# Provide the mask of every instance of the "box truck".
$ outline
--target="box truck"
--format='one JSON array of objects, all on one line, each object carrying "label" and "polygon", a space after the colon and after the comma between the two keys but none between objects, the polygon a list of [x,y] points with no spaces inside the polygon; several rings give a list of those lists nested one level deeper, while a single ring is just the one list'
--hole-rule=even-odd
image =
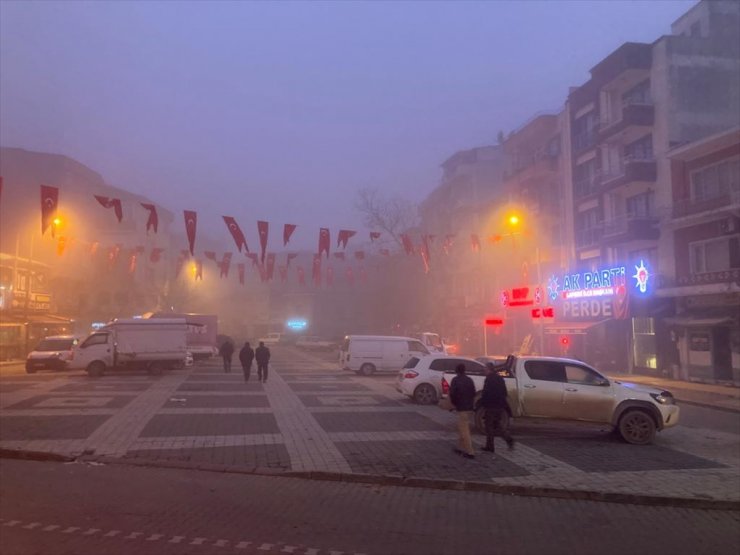
[{"label": "box truck", "polygon": [[184,366],[187,353],[187,344],[186,340],[187,320],[180,318],[161,319],[117,319],[94,331],[76,346],[69,368],[76,369],[85,369],[90,376],[96,377],[101,376],[107,371],[126,368],[143,369],[158,376],[164,369]]},{"label": "box truck", "polygon": [[176,313],[154,313],[144,316],[150,319],[163,319],[180,318],[185,319],[188,327],[186,339],[188,348],[192,355],[194,360],[202,360],[218,355],[217,334],[218,336],[218,316],[210,314]]}]

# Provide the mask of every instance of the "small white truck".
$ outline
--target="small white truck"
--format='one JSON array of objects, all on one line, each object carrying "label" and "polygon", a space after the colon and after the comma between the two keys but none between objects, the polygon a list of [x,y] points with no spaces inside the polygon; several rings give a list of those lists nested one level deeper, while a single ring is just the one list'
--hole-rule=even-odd
[{"label": "small white truck", "polygon": [[73,369],[85,369],[90,377],[98,377],[109,371],[123,368],[147,370],[150,374],[159,375],[165,369],[184,366],[188,351],[186,338],[187,328],[186,320],[181,318],[165,319],[118,319],[93,332],[77,345],[69,367]]},{"label": "small white truck", "polygon": [[[504,364],[495,367],[506,383],[508,395],[508,417],[542,418],[610,424],[629,444],[651,444],[657,431],[677,425],[679,418],[679,408],[670,392],[607,378],[583,362],[564,358],[525,356],[516,357],[511,354]],[[469,375],[476,386],[477,396],[476,401],[482,391],[485,375]],[[454,373],[444,373],[442,380],[443,396],[447,396]],[[475,423],[479,431],[484,431],[484,410],[478,409],[475,415]]]}]

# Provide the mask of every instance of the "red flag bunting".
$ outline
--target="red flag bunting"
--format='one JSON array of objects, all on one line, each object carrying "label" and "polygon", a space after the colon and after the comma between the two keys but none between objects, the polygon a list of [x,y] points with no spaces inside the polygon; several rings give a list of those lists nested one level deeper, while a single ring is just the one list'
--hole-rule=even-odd
[{"label": "red flag bunting", "polygon": [[185,210],[184,215],[186,230],[189,246],[189,251],[191,256],[194,256],[194,250],[196,237],[197,223],[197,214],[195,211]]},{"label": "red flag bunting", "polygon": [[155,234],[158,230],[158,215],[155,204],[145,203],[140,203],[143,208],[149,212],[148,218],[146,224],[146,228],[147,234],[152,228]]},{"label": "red flag bunting", "polygon": [[406,254],[409,255],[413,255],[414,253],[414,247],[412,242],[410,238],[407,234],[401,234],[401,238],[404,249]]},{"label": "red flag bunting", "polygon": [[222,261],[219,263],[220,273],[220,278],[228,278],[232,256],[232,252],[228,252],[223,255]]},{"label": "red flag bunting", "polygon": [[112,270],[113,266],[117,263],[119,257],[122,246],[121,244],[117,244],[109,248],[108,258],[109,260],[109,265]]},{"label": "red flag bunting", "polygon": [[286,266],[280,266],[278,269],[280,277],[280,279],[282,283],[286,283],[287,282],[288,274],[288,267]]},{"label": "red flag bunting", "polygon": [[449,251],[453,243],[454,237],[456,236],[449,234],[445,236],[445,238],[442,247],[446,255],[449,255]]},{"label": "red flag bunting", "polygon": [[273,280],[274,271],[276,256],[274,253],[268,253],[266,260],[266,280]]},{"label": "red flag bunting", "polygon": [[107,209],[113,208],[116,217],[119,223],[122,221],[122,207],[120,199],[115,199],[109,198],[104,196],[94,195],[94,197],[98,202],[102,206]]},{"label": "red flag bunting", "polygon": [[334,282],[334,271],[333,267],[329,267],[327,268],[326,277],[326,281],[328,286],[332,286]]},{"label": "red flag bunting", "polygon": [[242,248],[244,248],[246,252],[250,252],[244,235],[238,224],[234,218],[229,216],[222,216],[223,219],[237,246],[238,252],[242,253]]},{"label": "red flag bunting", "polygon": [[350,265],[345,269],[345,273],[346,279],[349,284],[350,285],[354,285],[354,281],[355,282],[353,269]]},{"label": "red flag bunting", "polygon": [[370,234],[369,234],[371,242],[373,242],[381,237],[381,233],[379,232],[370,232]]},{"label": "red flag bunting", "polygon": [[161,258],[161,254],[163,253],[164,249],[162,248],[153,248],[150,253],[150,262],[155,263],[159,262]]},{"label": "red flag bunting", "polygon": [[216,261],[216,252],[214,251],[204,251],[204,254],[205,258],[210,259],[208,260]]},{"label": "red flag bunting", "polygon": [[245,263],[238,263],[237,265],[239,282],[242,285],[246,284],[245,283],[245,279],[246,267]]},{"label": "red flag bunting", "polygon": [[422,242],[420,252],[422,259],[424,265],[425,273],[428,273],[430,268],[429,265],[430,260],[429,245],[429,240],[427,235],[422,236]]},{"label": "red flag bunting", "polygon": [[290,261],[298,256],[296,253],[288,253],[286,259],[286,267],[290,265]]},{"label": "red flag bunting", "polygon": [[257,223],[260,242],[261,248],[261,255],[260,259],[263,265],[264,264],[267,245],[268,241],[269,227],[269,223],[265,221],[258,221]]},{"label": "red flag bunting", "polygon": [[283,237],[284,246],[287,246],[288,242],[289,242],[291,237],[297,226],[293,224],[284,224],[284,228]]},{"label": "red flag bunting", "polygon": [[297,273],[298,281],[300,285],[305,285],[305,272],[303,268],[304,267],[298,266],[297,269]]},{"label": "red flag bunting", "polygon": [[58,188],[56,187],[42,185],[40,186],[41,202],[41,230],[43,235],[48,228],[52,226],[51,234],[53,238],[55,234],[53,225],[53,221],[56,216],[58,205]]},{"label": "red flag bunting", "polygon": [[320,231],[318,243],[318,255],[321,256],[321,254],[325,252],[328,259],[329,256],[330,248],[330,232],[328,228],[320,228]]},{"label": "red flag bunting", "polygon": [[257,266],[259,263],[259,259],[257,254],[255,253],[248,253],[247,252],[246,257],[252,261],[252,266]]},{"label": "red flag bunting", "polygon": [[363,260],[365,259],[365,255],[364,251],[355,251],[354,255],[357,260]]},{"label": "red flag bunting", "polygon": [[345,260],[345,253],[343,252],[336,252],[332,255],[336,258],[343,261]]},{"label": "red flag bunting", "polygon": [[321,253],[317,254],[314,254],[313,258],[312,273],[312,277],[315,286],[320,287],[321,285]]},{"label": "red flag bunting", "polygon": [[339,230],[337,237],[337,248],[342,247],[343,249],[347,247],[348,240],[356,234],[356,231],[348,230]]}]

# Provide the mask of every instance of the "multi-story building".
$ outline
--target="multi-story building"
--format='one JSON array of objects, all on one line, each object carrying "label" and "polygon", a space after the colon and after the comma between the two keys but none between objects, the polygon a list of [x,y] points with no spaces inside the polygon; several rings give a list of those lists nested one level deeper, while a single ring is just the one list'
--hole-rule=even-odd
[{"label": "multi-story building", "polygon": [[685,379],[711,380],[740,383],[740,126],[672,149],[669,154],[672,171],[673,216],[664,231],[673,241],[674,271],[665,277],[657,294],[674,300],[675,316],[666,318],[669,341],[676,347],[668,354],[675,374]]},{"label": "multi-story building", "polygon": [[[701,1],[672,25],[672,33],[650,44],[626,43],[593,67],[589,82],[570,91],[567,103],[575,246],[575,263],[571,274],[617,270],[625,275],[601,300],[563,302],[562,313],[567,323],[580,325],[579,334],[591,334],[590,345],[610,345],[609,352],[580,352],[582,356],[610,360],[615,367],[654,372],[666,370],[659,367],[659,348],[656,338],[660,326],[658,317],[671,309],[669,305],[649,293],[661,277],[672,272],[674,254],[671,234],[661,234],[662,222],[671,216],[672,195],[669,150],[679,145],[739,124],[740,115],[740,5],[736,1]],[[642,267],[649,283],[636,287],[631,277],[635,267]],[[627,299],[616,298],[617,291],[627,295]]]}]

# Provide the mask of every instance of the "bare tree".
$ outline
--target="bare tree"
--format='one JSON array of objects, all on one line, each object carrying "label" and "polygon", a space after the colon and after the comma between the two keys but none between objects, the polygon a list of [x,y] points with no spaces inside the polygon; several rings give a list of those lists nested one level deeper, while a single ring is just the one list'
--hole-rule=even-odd
[{"label": "bare tree", "polygon": [[400,235],[406,230],[418,224],[418,213],[417,206],[409,200],[399,196],[386,197],[375,188],[364,188],[359,191],[355,204],[355,208],[363,217],[363,223],[369,228],[386,232],[398,245],[402,245]]}]

